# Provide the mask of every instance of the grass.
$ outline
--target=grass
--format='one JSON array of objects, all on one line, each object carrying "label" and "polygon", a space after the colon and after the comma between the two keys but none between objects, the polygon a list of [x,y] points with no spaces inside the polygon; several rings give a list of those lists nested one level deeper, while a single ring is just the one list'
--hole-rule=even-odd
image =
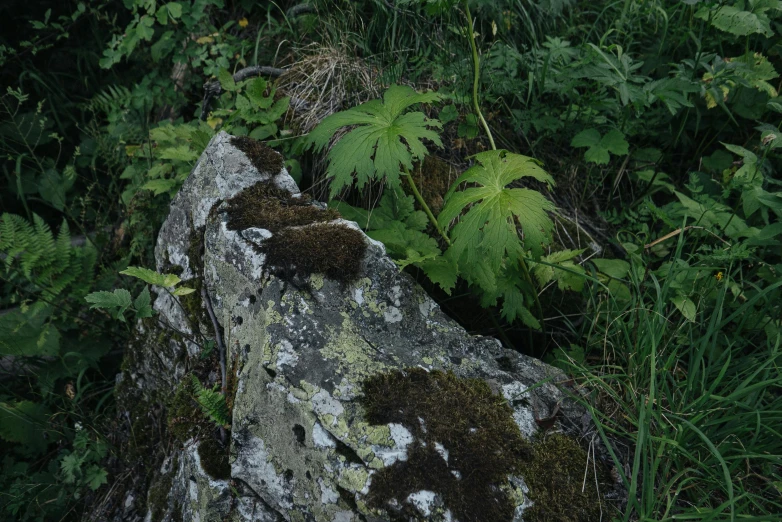
[{"label": "grass", "polygon": [[[618,520],[662,521],[671,520],[772,520],[768,517],[782,512],[782,385],[780,336],[756,321],[779,316],[780,303],[762,302],[782,284],[781,280],[755,292],[742,302],[729,292],[729,276],[717,281],[710,268],[675,268],[684,264],[671,263],[669,273],[656,275],[639,264],[628,282],[631,299],[623,302],[596,292],[592,297],[593,320],[584,334],[588,352],[601,361],[596,365],[572,363],[570,369],[590,392],[587,404],[612,455],[617,474],[629,489],[629,503]],[[674,285],[682,271],[704,272],[696,322],[689,322],[669,300],[675,295]],[[673,259],[682,259],[683,238]],[[616,448],[630,448],[624,454]]]}]

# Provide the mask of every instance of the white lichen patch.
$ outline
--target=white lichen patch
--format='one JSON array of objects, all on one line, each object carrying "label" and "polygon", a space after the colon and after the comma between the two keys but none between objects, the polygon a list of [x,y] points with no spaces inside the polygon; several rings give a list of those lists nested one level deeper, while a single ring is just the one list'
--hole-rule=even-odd
[{"label": "white lichen patch", "polygon": [[290,490],[288,484],[276,471],[263,440],[253,435],[249,435],[243,442],[241,455],[231,466],[231,476],[245,481],[257,492],[265,497],[275,498],[279,503],[279,508],[290,509],[294,506],[289,499]]},{"label": "white lichen patch", "polygon": [[400,322],[403,318],[402,312],[395,306],[389,306],[383,313],[385,321],[389,323],[395,323]]},{"label": "white lichen patch", "polygon": [[282,370],[282,366],[287,365],[291,367],[295,367],[299,359],[299,357],[292,344],[287,339],[283,339],[277,346],[276,359],[276,366],[278,370]]},{"label": "white lichen patch", "polygon": [[313,426],[312,437],[314,445],[319,448],[336,448],[337,446],[336,442],[333,437],[321,424],[322,423],[316,421]]},{"label": "white lichen patch", "polygon": [[411,494],[407,497],[406,501],[411,504],[424,516],[431,516],[436,506],[436,500],[437,496],[435,492],[427,490],[421,490]]},{"label": "white lichen patch", "polygon": [[[522,433],[526,438],[530,438],[536,433],[537,429],[534,414],[530,408],[520,405],[514,408],[513,418]],[[522,397],[526,392],[526,388],[521,382],[513,382],[502,386],[502,393],[504,397],[512,405]]]},{"label": "white lichen patch", "polygon": [[320,488],[321,494],[321,504],[335,504],[339,501],[339,496],[338,492],[326,484],[322,478],[318,478],[318,483]]},{"label": "white lichen patch", "polygon": [[372,444],[371,448],[376,457],[382,460],[384,467],[392,466],[396,461],[406,461],[408,454],[408,446],[415,440],[412,434],[407,428],[400,424],[394,423],[389,423],[388,428],[390,437],[393,442],[393,446],[389,446],[385,444]]},{"label": "white lichen patch", "polygon": [[313,409],[320,418],[329,415],[336,419],[344,414],[344,408],[340,401],[334,398],[325,390],[322,389],[313,395],[311,400],[313,407]]},{"label": "white lichen patch", "polygon": [[448,462],[449,456],[449,452],[441,443],[437,442],[433,445],[435,446],[435,450],[440,454],[446,463]]}]

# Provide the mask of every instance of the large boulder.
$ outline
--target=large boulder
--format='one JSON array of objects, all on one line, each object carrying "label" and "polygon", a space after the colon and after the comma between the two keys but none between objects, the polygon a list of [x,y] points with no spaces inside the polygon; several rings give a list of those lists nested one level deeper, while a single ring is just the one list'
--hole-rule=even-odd
[{"label": "large boulder", "polygon": [[[503,347],[495,338],[471,336],[441,311],[438,305],[386,255],[383,245],[365,236],[356,225],[300,195],[277,153],[256,142],[219,133],[212,140],[179,193],[160,232],[156,249],[157,271],[177,273],[194,292],[182,299],[160,290],[155,302],[158,318],[140,323],[118,384],[119,405],[133,428],[134,451],[147,463],[145,479],[125,500],[126,519],[129,506],[141,507],[146,520],[222,521],[545,520],[554,503],[562,503],[571,520],[591,520],[599,506],[594,484],[605,480],[605,473],[590,470],[582,493],[587,456],[575,438],[589,430],[590,417],[568,397],[564,375],[546,364]],[[221,428],[197,401],[199,390],[217,391],[224,385],[231,423]],[[221,370],[219,343],[227,349]]]}]

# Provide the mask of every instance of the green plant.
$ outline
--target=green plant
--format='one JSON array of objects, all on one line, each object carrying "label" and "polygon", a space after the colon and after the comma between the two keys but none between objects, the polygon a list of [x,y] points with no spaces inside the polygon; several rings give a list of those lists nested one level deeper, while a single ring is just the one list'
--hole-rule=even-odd
[{"label": "green plant", "polygon": [[[732,289],[741,284],[741,272],[731,264],[718,278],[710,267],[695,267],[681,258],[688,242],[681,232],[672,262],[650,272],[640,249],[626,244],[631,258],[625,281],[629,286],[628,299],[598,297],[602,289],[593,289],[589,321],[584,330],[586,352],[604,361],[596,367],[561,355],[560,363],[591,389],[589,405],[601,435],[610,449],[616,439],[630,440],[629,456],[611,448],[617,472],[629,489],[629,504],[621,519],[670,520],[688,518],[699,520],[735,519],[741,516],[760,521],[778,512],[782,506],[778,457],[782,452],[779,434],[781,404],[779,367],[782,362],[779,327],[779,280],[735,297]],[[692,281],[690,297],[696,321],[675,302],[682,281]],[[614,404],[623,415],[610,415],[608,403]],[[623,463],[630,464],[630,474],[623,472]],[[597,402],[603,405],[600,410],[593,407]]]},{"label": "green plant", "polygon": [[200,406],[205,416],[217,425],[223,428],[230,427],[231,423],[231,414],[227,405],[225,395],[219,390],[219,384],[215,384],[214,389],[205,388],[200,382],[196,376],[191,375],[192,385],[196,399]]}]

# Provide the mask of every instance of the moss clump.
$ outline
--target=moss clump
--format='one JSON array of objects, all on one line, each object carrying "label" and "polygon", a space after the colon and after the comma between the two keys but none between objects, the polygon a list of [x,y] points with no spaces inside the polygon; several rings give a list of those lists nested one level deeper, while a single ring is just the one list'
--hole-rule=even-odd
[{"label": "moss clump", "polygon": [[241,136],[241,137],[231,137],[231,144],[244,153],[259,172],[265,172],[274,175],[278,174],[282,169],[284,165],[283,159],[281,155],[263,143],[250,137]]},{"label": "moss clump", "polygon": [[168,406],[168,419],[167,419],[169,431],[178,441],[182,443],[188,440],[197,434],[201,425],[207,423],[197,402],[194,397],[194,393],[192,387],[192,381],[187,375],[177,386],[175,394]]},{"label": "moss clump", "polygon": [[208,437],[199,443],[198,450],[201,466],[208,475],[215,479],[222,480],[230,478],[231,469],[228,460],[228,450],[224,447],[213,437]]},{"label": "moss clump", "polygon": [[366,244],[362,233],[344,225],[320,224],[306,227],[284,229],[265,241],[261,250],[267,257],[267,262],[287,275],[297,274],[305,276],[315,273],[321,273],[332,279],[347,282],[358,278],[366,248]]},{"label": "moss clump", "polygon": [[269,182],[259,182],[226,201],[227,210],[229,215],[228,228],[234,230],[241,230],[254,227],[266,229],[273,233],[290,226],[299,226],[330,221],[340,217],[339,213],[333,209],[324,210],[312,205],[308,196],[295,197],[285,189],[280,188]]},{"label": "moss clump", "polygon": [[[366,409],[369,422],[373,424],[401,423],[417,438],[408,448],[408,458],[383,469],[373,476],[367,503],[372,507],[389,509],[389,503],[394,499],[401,503],[412,493],[422,490],[429,490],[440,494],[456,519],[467,521],[485,520],[504,521],[513,519],[515,503],[506,491],[507,476],[519,472],[531,455],[529,444],[524,440],[512,417],[513,411],[500,396],[494,395],[484,380],[459,378],[452,373],[411,368],[403,371],[377,375],[364,382],[362,403]],[[397,516],[404,519],[417,516],[407,505]],[[441,444],[448,453],[447,461],[436,449],[435,443]]]},{"label": "moss clump", "polygon": [[341,216],[336,210],[319,208],[312,205],[308,197],[295,197],[286,190],[267,181],[257,183],[226,201],[229,229],[242,230],[253,227],[269,230],[274,235],[261,245],[255,245],[258,250],[266,255],[269,265],[288,278],[294,275],[307,276],[314,273],[322,273],[331,278],[345,282],[355,279],[358,275],[366,247],[363,234],[347,226],[327,223]]},{"label": "moss clump", "polygon": [[[601,508],[592,470],[594,465],[587,461],[587,454],[574,439],[562,434],[554,434],[543,437],[532,445],[534,458],[522,465],[522,475],[530,490],[529,495],[534,504],[524,512],[524,520],[531,522],[589,522],[600,519]],[[611,490],[611,479],[604,467],[599,463],[595,466],[598,472],[597,480],[604,491]],[[585,489],[582,493],[585,468],[589,470]]]},{"label": "moss clump", "polygon": [[173,482],[173,472],[161,476],[150,486],[148,496],[148,506],[151,513],[151,518],[152,522],[162,521],[168,506],[168,498]]}]

